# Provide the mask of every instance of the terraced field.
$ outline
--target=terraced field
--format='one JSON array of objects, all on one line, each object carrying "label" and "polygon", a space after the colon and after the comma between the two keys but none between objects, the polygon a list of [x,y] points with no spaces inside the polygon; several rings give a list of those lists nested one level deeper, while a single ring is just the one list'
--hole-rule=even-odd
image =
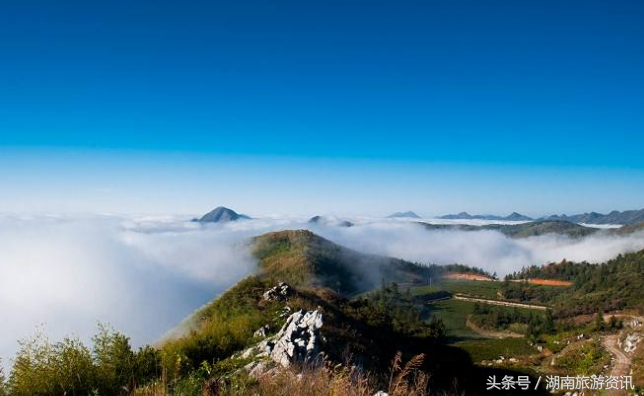
[{"label": "terraced field", "polygon": [[465,294],[469,296],[491,299],[495,299],[498,298],[497,293],[499,285],[499,282],[493,281],[481,281],[467,280],[445,279],[440,281],[437,285],[429,286],[422,286],[412,287],[410,290],[413,295],[420,295],[432,293],[440,291],[447,291],[453,294]]}]

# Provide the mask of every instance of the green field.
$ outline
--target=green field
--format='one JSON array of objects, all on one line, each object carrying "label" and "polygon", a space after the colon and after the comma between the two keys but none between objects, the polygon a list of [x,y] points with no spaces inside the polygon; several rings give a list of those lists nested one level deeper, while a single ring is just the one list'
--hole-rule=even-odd
[{"label": "green field", "polygon": [[443,289],[452,293],[466,294],[472,296],[493,299],[498,299],[497,293],[500,283],[491,281],[482,281],[460,280],[446,280],[441,281],[440,287]]},{"label": "green field", "polygon": [[532,355],[537,352],[535,348],[529,345],[527,341],[523,338],[515,338],[493,339],[487,338],[473,331],[466,326],[467,315],[472,314],[474,303],[466,301],[452,300],[438,302],[427,307],[428,311],[440,318],[445,324],[448,329],[448,334],[451,344],[466,351],[474,362],[485,360],[497,359],[501,356],[510,357],[516,357]]},{"label": "green field", "polygon": [[484,337],[469,329],[466,325],[467,316],[473,313],[474,302],[462,301],[451,299],[442,301],[430,305],[426,308],[431,315],[435,315],[443,321],[448,330],[448,335],[453,341],[457,341],[467,339],[474,339]]},{"label": "green field", "polygon": [[414,295],[418,296],[440,291],[447,291],[453,294],[466,294],[470,296],[491,299],[497,299],[497,291],[499,287],[499,283],[490,281],[455,280],[450,279],[444,279],[435,285],[429,286],[418,286],[410,288],[410,292]]},{"label": "green field", "polygon": [[490,360],[497,359],[501,356],[508,358],[512,357],[517,358],[523,356],[528,356],[538,353],[536,348],[528,344],[527,340],[523,338],[505,338],[501,339],[487,339],[467,340],[455,343],[453,345],[466,351],[474,362],[479,362],[483,360]]},{"label": "green field", "polygon": [[[497,359],[501,356],[514,357],[528,356],[537,352],[535,348],[529,345],[525,338],[516,338],[491,339],[481,335],[468,328],[466,324],[467,317],[472,314],[475,303],[461,300],[450,299],[427,305],[425,309],[428,315],[435,315],[444,322],[448,330],[448,334],[451,344],[466,351],[471,357],[474,362]],[[438,285],[414,287],[410,291],[413,295],[420,296],[441,291],[447,291],[453,294],[457,293],[475,297],[490,299],[498,299],[497,292],[499,283],[495,282],[460,280],[443,280]],[[540,314],[528,309],[518,309],[524,313]]]}]

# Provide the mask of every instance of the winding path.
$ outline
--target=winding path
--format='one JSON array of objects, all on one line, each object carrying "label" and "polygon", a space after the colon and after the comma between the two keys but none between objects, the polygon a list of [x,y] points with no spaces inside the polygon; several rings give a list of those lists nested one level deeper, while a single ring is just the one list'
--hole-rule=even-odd
[{"label": "winding path", "polygon": [[[631,359],[626,355],[623,352],[619,347],[618,339],[619,335],[618,334],[605,336],[602,340],[604,346],[614,357],[614,361],[613,366],[609,375],[618,377],[621,376],[628,375],[631,363]],[[624,395],[628,392],[621,390],[610,389],[606,393],[611,396]]]},{"label": "winding path", "polygon": [[457,300],[461,300],[465,301],[476,302],[485,304],[502,306],[509,307],[513,307],[531,309],[546,311],[549,307],[538,305],[529,304],[523,303],[519,303],[507,301],[495,300],[479,298],[470,297],[465,295],[459,294],[455,294],[453,298]]}]

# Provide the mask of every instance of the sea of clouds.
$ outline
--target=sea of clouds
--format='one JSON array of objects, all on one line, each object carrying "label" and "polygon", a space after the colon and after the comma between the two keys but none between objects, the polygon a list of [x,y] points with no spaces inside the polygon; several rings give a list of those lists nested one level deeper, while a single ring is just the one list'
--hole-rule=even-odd
[{"label": "sea of clouds", "polygon": [[18,340],[42,331],[55,341],[69,334],[89,341],[99,322],[107,323],[131,337],[134,345],[155,342],[196,309],[256,269],[256,263],[248,251],[248,238],[273,230],[306,228],[332,241],[363,252],[387,255],[417,262],[442,264],[459,263],[476,266],[503,275],[529,265],[558,261],[564,258],[577,261],[603,262],[621,253],[644,249],[644,233],[621,237],[600,234],[579,239],[550,235],[518,239],[511,239],[495,231],[470,232],[426,229],[410,221],[361,218],[353,220],[355,227],[339,227],[333,219],[319,224],[310,224],[303,218],[273,217],[222,224],[200,225],[183,217],[101,216],[20,216],[2,215],[0,219],[0,316],[3,320],[0,330],[0,356],[7,364],[18,348]]}]

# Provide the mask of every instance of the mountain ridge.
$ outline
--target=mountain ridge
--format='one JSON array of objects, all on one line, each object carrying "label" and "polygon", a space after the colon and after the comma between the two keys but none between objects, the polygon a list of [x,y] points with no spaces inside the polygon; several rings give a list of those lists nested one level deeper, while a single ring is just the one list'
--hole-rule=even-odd
[{"label": "mountain ridge", "polygon": [[553,215],[542,218],[544,220],[562,220],[579,223],[602,225],[609,224],[617,224],[626,225],[644,222],[644,209],[632,210],[620,211],[614,210],[607,214],[595,212],[571,215],[569,216],[565,214],[559,215]]},{"label": "mountain ridge", "polygon": [[487,215],[472,215],[467,212],[461,212],[457,214],[449,214],[438,217],[440,219],[467,220],[484,220],[507,221],[529,221],[533,220],[532,218],[524,215],[517,212],[512,212],[509,216]]},{"label": "mountain ridge", "polygon": [[422,283],[428,268],[396,258],[361,253],[334,243],[307,230],[285,230],[271,232],[254,237],[251,242],[251,252],[259,261],[260,275],[275,278],[296,286],[315,286],[329,288],[343,295],[351,295],[377,288],[383,278],[391,282],[410,283]]},{"label": "mountain ridge", "polygon": [[389,218],[414,218],[419,219],[422,217],[412,211],[407,211],[403,212],[396,212],[386,217]]},{"label": "mountain ridge", "polygon": [[219,206],[211,211],[205,214],[199,219],[193,219],[193,221],[204,223],[218,223],[250,219],[250,217],[246,215],[237,213],[237,212],[229,208],[221,206]]}]

